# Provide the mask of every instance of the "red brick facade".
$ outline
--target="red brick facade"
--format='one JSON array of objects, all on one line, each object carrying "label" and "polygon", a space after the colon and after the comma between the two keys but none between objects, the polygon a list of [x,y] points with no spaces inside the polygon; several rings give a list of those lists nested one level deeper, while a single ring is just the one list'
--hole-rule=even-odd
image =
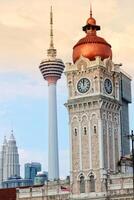
[{"label": "red brick facade", "polygon": [[9,189],[0,189],[0,200],[16,200],[16,188],[11,188]]}]

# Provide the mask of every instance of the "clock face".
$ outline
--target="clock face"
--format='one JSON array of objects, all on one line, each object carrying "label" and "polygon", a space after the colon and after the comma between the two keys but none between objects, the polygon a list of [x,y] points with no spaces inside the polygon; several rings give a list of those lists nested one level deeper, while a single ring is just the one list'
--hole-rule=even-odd
[{"label": "clock face", "polygon": [[109,94],[111,94],[113,89],[112,88],[112,81],[111,80],[107,78],[106,80],[105,78],[104,85],[105,91]]},{"label": "clock face", "polygon": [[90,88],[90,80],[86,78],[83,78],[79,80],[77,84],[77,88],[80,93],[86,93]]}]

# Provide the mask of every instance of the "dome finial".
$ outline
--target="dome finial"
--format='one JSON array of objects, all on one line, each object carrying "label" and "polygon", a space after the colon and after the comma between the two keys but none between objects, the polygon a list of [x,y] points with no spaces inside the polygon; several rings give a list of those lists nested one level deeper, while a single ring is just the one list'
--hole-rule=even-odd
[{"label": "dome finial", "polygon": [[92,18],[92,5],[90,1],[90,18]]},{"label": "dome finial", "polygon": [[49,58],[50,57],[56,57],[56,48],[55,50],[54,46],[53,35],[54,37],[53,30],[53,12],[52,7],[51,5],[50,12],[50,47],[47,52]]}]

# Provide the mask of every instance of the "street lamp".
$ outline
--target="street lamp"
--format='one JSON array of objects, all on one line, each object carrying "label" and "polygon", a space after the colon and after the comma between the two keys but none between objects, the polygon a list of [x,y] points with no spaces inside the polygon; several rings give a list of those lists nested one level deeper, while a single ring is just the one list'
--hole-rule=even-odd
[{"label": "street lamp", "polygon": [[132,149],[132,160],[133,174],[133,199],[134,197],[134,135],[133,130],[132,130],[130,135],[128,135],[128,139],[132,140],[131,141]]}]

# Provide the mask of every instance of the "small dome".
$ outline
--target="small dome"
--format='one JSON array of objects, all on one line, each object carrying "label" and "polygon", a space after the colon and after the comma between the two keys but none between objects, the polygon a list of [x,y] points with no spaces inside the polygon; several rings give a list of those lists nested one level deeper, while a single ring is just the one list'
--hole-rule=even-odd
[{"label": "small dome", "polygon": [[96,20],[93,18],[91,17],[87,19],[87,24],[96,25]]}]

